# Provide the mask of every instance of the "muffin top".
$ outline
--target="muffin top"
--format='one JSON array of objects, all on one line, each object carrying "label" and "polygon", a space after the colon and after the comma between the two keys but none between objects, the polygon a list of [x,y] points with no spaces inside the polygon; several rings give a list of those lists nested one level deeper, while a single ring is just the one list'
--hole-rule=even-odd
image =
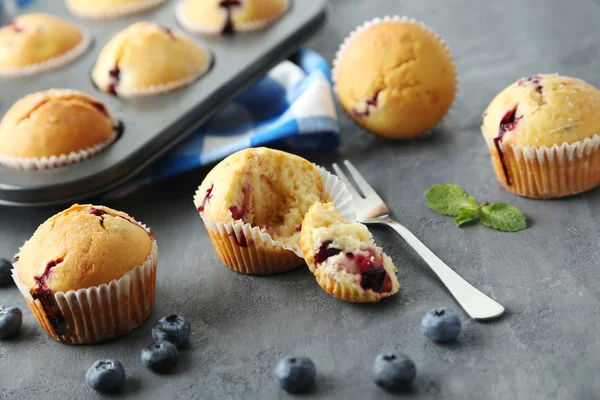
[{"label": "muffin top", "polygon": [[17,274],[21,281],[31,288],[63,292],[97,286],[118,279],[135,267],[144,263],[151,253],[154,239],[153,235],[127,214],[102,206],[75,205],[55,215],[40,225],[33,235],[25,244],[18,255]]},{"label": "muffin top", "polygon": [[156,6],[167,0],[78,0],[65,0],[67,8],[74,14],[83,18],[106,18],[122,16],[134,14]]},{"label": "muffin top", "polygon": [[260,29],[266,26],[275,19],[282,15],[289,8],[289,0],[184,0],[177,7],[177,16],[181,24],[188,30],[193,32],[213,34],[219,33],[229,34]]},{"label": "muffin top", "polygon": [[62,56],[73,50],[85,40],[84,36],[81,30],[75,25],[53,16],[46,14],[26,14],[18,17],[10,23],[0,29],[0,74],[6,70],[17,70],[21,68],[40,64]]},{"label": "muffin top", "polygon": [[208,70],[211,60],[209,54],[202,49],[190,38],[180,33],[151,22],[140,22],[130,26],[111,39],[102,50],[92,72],[93,81],[99,89],[105,92],[125,97],[148,95],[178,88],[198,78]]},{"label": "muffin top", "polygon": [[303,158],[281,151],[265,148],[250,148],[231,155],[222,161],[209,172],[196,193],[195,204],[198,210],[213,220],[228,223],[239,221],[260,227],[262,231],[269,233],[273,238],[289,245],[297,243],[302,222],[304,215],[315,201],[329,201],[330,197],[324,189],[322,177],[317,167]]},{"label": "muffin top", "polygon": [[493,99],[484,113],[482,129],[488,144],[492,145],[494,141],[512,145],[534,146],[536,147],[569,144],[589,138],[600,132],[600,91],[593,86],[579,79],[552,74],[540,74],[520,79],[506,88]]},{"label": "muffin top", "polygon": [[21,158],[38,158],[63,155],[87,149],[113,139],[115,135],[114,121],[105,106],[97,100],[83,93],[77,91],[52,89],[47,91],[30,94],[15,103],[7,112],[0,123],[0,155]]},{"label": "muffin top", "polygon": [[456,91],[456,71],[452,57],[447,47],[440,37],[424,25],[410,20],[390,18],[367,23],[353,33],[340,48],[334,66],[333,78],[339,99],[344,109],[365,128],[389,138],[406,138],[415,136],[429,130],[441,120],[452,105]]}]

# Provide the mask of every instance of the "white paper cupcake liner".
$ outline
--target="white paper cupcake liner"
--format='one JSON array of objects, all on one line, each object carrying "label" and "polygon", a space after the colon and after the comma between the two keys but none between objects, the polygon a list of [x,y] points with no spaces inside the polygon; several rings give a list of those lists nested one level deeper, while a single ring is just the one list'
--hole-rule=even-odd
[{"label": "white paper cupcake liner", "polygon": [[[52,322],[53,317],[48,315],[47,311],[39,299],[34,299],[31,292],[34,288],[29,287],[20,280],[17,273],[18,261],[13,264],[12,276],[19,290],[24,297],[38,322],[48,335],[61,342],[73,344],[95,343],[124,335],[142,324],[150,314],[154,306],[156,283],[156,272],[158,257],[158,248],[156,240],[153,240],[151,253],[143,264],[135,267],[120,278],[99,286],[65,292],[58,292],[50,294],[53,304],[60,312],[60,322]],[[140,224],[149,234],[150,230],[144,225]]]},{"label": "white paper cupcake liner", "polygon": [[[17,157],[0,154],[0,165],[11,169],[30,170],[39,170],[55,168],[77,163],[90,158],[104,150],[114,143],[118,136],[120,127],[120,123],[111,113],[105,105],[108,116],[112,120],[113,131],[111,137],[105,141],[89,148],[83,150],[60,155],[53,155],[49,157],[43,157],[39,158],[33,157]],[[73,92],[78,93],[78,92],[65,89],[60,91],[66,95]]]},{"label": "white paper cupcake liner", "polygon": [[[396,16],[386,16],[382,18],[375,18],[365,22],[354,29],[343,41],[336,53],[332,65],[332,76],[334,93],[338,94],[337,89],[337,85],[340,61],[349,47],[353,40],[369,29],[379,24],[398,23],[405,23],[417,25],[428,31],[431,35],[435,37],[444,48],[450,59],[455,73],[455,94],[451,106],[446,114],[436,126],[438,126],[447,120],[449,116],[453,115],[453,111],[459,91],[459,77],[458,70],[450,49],[446,41],[433,29],[424,23],[412,18]],[[431,133],[430,130],[423,134]]]},{"label": "white paper cupcake liner", "polygon": [[159,6],[168,0],[140,0],[139,2],[131,4],[127,4],[111,9],[103,10],[105,11],[90,10],[83,8],[74,7],[69,0],[65,0],[65,4],[70,13],[80,18],[89,19],[109,19],[122,17],[137,14]]},{"label": "white paper cupcake liner", "polygon": [[82,40],[74,48],[59,56],[40,63],[14,68],[0,68],[0,77],[22,77],[36,74],[61,67],[72,62],[76,59],[84,54],[89,48],[92,41],[92,36],[87,30],[79,26],[78,27],[82,34]]},{"label": "white paper cupcake liner", "polygon": [[[192,21],[186,16],[183,8],[187,0],[179,0],[175,9],[176,17],[181,26],[187,31],[194,34],[215,35],[221,34],[224,26],[217,26],[203,25]],[[282,16],[289,10],[290,4],[289,0],[285,0],[285,6],[279,14],[267,19],[242,23],[235,23],[234,29],[236,33],[247,33],[264,29]]]},{"label": "white paper cupcake liner", "polygon": [[[218,244],[216,250],[227,266],[239,272],[255,274],[267,274],[286,271],[304,263],[302,252],[299,245],[289,246],[272,238],[270,234],[262,231],[258,227],[239,221],[231,223],[225,223],[213,220],[203,212],[199,212],[213,243]],[[351,194],[340,179],[323,168],[318,166],[323,182],[324,189],[330,196],[341,214],[348,220],[356,220],[356,211]],[[197,191],[194,197],[196,208],[201,204],[204,194]]]},{"label": "white paper cupcake liner", "polygon": [[583,192],[592,189],[600,184],[600,157],[598,153],[600,146],[600,135],[596,134],[589,138],[569,144],[565,142],[560,145],[556,144],[550,147],[544,146],[529,146],[500,144],[503,158],[510,177],[510,184],[508,181],[497,150],[492,140],[485,135],[482,127],[482,133],[493,157],[498,158],[494,165],[499,180],[506,189],[512,192],[526,197],[541,198],[550,198],[567,196]]}]

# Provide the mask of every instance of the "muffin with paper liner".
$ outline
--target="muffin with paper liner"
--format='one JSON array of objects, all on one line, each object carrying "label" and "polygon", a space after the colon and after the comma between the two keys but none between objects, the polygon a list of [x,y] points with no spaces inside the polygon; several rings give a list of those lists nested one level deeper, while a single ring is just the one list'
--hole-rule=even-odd
[{"label": "muffin with paper liner", "polygon": [[600,91],[593,86],[579,79],[553,74],[537,74],[517,81],[506,88],[492,100],[483,115],[482,132],[491,155],[494,168],[499,181],[503,187],[513,193],[530,198],[553,198],[567,196],[593,189],[600,184],[600,158],[598,151],[600,144]]},{"label": "muffin with paper liner", "polygon": [[231,269],[243,273],[261,275],[284,272],[304,264],[298,240],[304,215],[314,202],[336,201],[342,211],[350,218],[356,217],[350,193],[339,179],[301,157],[281,151],[261,147],[242,150],[224,159],[211,170],[197,190],[194,201],[214,246],[223,263]]},{"label": "muffin with paper liner", "polygon": [[112,115],[106,106],[98,100],[81,92],[63,89],[52,89],[47,91],[30,94],[17,101],[6,113],[0,122],[0,166],[16,169],[49,169],[79,162],[91,157],[105,149],[115,141],[120,130],[120,124]]},{"label": "muffin with paper liner", "polygon": [[300,243],[306,263],[316,278],[319,285],[328,293],[343,300],[351,302],[376,302],[386,297],[392,296],[399,291],[400,286],[396,273],[396,269],[390,257],[385,254],[381,248],[376,245],[371,234],[366,226],[357,222],[345,219],[339,212],[333,203],[314,203],[304,217],[300,238]]},{"label": "muffin with paper liner", "polygon": [[176,15],[179,22],[187,31],[199,34],[217,34],[230,35],[237,33],[259,30],[267,27],[284,14],[289,8],[290,0],[180,0],[176,7]]},{"label": "muffin with paper liner", "polygon": [[101,206],[76,204],[50,218],[39,227],[15,257],[13,278],[39,324],[47,334],[58,341],[71,344],[96,343],[126,334],[143,323],[153,309],[155,297],[157,256],[158,249],[155,237],[149,229],[125,213]]},{"label": "muffin with paper liner", "polygon": [[81,28],[69,22],[48,14],[38,13],[20,15],[0,29],[0,76],[12,76],[16,77],[36,74],[45,71],[58,68],[67,64],[83,54],[89,47],[91,40],[89,34]]},{"label": "muffin with paper liner", "polygon": [[127,16],[137,14],[151,9],[158,6],[168,0],[65,0],[65,4],[68,10],[73,14],[81,18],[92,19],[109,19]]},{"label": "muffin with paper liner", "polygon": [[332,74],[337,96],[343,108],[351,118],[367,130],[389,139],[410,139],[426,133],[439,124],[451,108],[458,88],[456,68],[450,51],[444,40],[428,26],[413,19],[395,16],[375,19],[366,22],[357,28],[344,40],[335,57]]}]

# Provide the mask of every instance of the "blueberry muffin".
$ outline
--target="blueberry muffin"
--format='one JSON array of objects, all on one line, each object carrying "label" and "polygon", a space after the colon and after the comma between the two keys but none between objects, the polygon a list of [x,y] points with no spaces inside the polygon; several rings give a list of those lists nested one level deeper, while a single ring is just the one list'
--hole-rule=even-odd
[{"label": "blueberry muffin", "polygon": [[534,198],[551,198],[571,195],[592,189],[600,184],[600,158],[597,151],[600,146],[600,91],[593,86],[579,79],[557,75],[538,74],[519,80],[502,91],[493,99],[484,113],[482,131],[490,152],[497,177],[504,188],[518,195]]},{"label": "blueberry muffin", "polygon": [[192,83],[207,72],[211,64],[211,56],[191,39],[185,35],[152,22],[140,22],[130,26],[111,39],[102,50],[92,71],[92,78],[94,83],[99,90],[122,97],[130,97],[149,96],[176,90]]},{"label": "blueberry muffin", "polygon": [[164,3],[167,0],[65,0],[65,5],[70,12],[78,17],[90,19],[106,19],[126,16],[143,12]]},{"label": "blueberry muffin", "polygon": [[16,102],[7,112],[0,123],[0,165],[16,169],[42,169],[56,167],[74,163],[90,157],[109,146],[115,140],[119,125],[104,105],[94,98],[78,91],[53,89],[47,91],[31,94]]},{"label": "blueberry muffin", "polygon": [[330,201],[330,196],[325,190],[321,173],[315,165],[296,155],[266,148],[250,148],[236,153],[224,159],[208,174],[198,189],[194,201],[220,258],[230,268],[236,271],[251,274],[267,274],[283,272],[303,264],[298,243],[302,221],[310,206],[317,201]]},{"label": "blueberry muffin", "polygon": [[179,23],[187,30],[194,33],[231,35],[235,33],[252,31],[262,29],[270,25],[289,9],[289,0],[181,0],[177,6],[176,13]]},{"label": "blueberry muffin", "polygon": [[422,135],[437,125],[448,112],[453,102],[457,88],[457,74],[450,51],[440,36],[423,24],[413,20],[386,17],[367,22],[353,32],[344,42],[339,49],[334,62],[333,78],[337,95],[342,106],[349,116],[365,129],[389,139],[407,139]]},{"label": "blueberry muffin", "polygon": [[33,74],[59,67],[73,60],[84,53],[88,49],[90,42],[89,37],[78,27],[71,23],[50,15],[38,13],[39,14],[26,14],[18,17],[0,29],[0,76],[20,76]]},{"label": "blueberry muffin", "polygon": [[330,294],[345,301],[354,302],[374,302],[393,295],[399,291],[400,286],[396,274],[396,268],[391,259],[375,244],[371,234],[365,225],[345,220],[338,211],[333,203],[322,204],[314,203],[306,214],[302,226],[300,241],[305,260],[311,271],[315,276],[319,285]]},{"label": "blueberry muffin", "polygon": [[59,341],[72,344],[93,343],[117,337],[130,331],[141,324],[149,316],[154,304],[157,254],[157,247],[154,235],[144,226],[126,214],[106,207],[87,205],[75,205],[50,218],[39,227],[15,257],[13,277],[40,325],[50,336]]}]

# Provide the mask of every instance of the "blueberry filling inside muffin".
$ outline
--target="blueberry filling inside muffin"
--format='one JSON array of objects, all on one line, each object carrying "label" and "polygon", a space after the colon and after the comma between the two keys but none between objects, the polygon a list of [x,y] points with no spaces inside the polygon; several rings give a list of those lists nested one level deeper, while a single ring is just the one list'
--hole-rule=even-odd
[{"label": "blueberry filling inside muffin", "polygon": [[36,287],[32,291],[32,296],[34,300],[39,300],[54,331],[59,338],[62,338],[63,334],[63,330],[61,325],[65,323],[65,319],[60,309],[56,303],[52,292],[47,285],[47,281],[52,272],[52,269],[62,262],[62,257],[48,262],[43,273],[41,275],[33,277],[36,283]]},{"label": "blueberry filling inside muffin", "polygon": [[231,35],[235,33],[235,30],[232,18],[232,11],[234,7],[238,7],[242,6],[241,0],[223,0],[219,3],[219,7],[225,9],[226,13],[226,20],[221,32],[224,35]]},{"label": "blueberry filling inside muffin", "polygon": [[103,228],[104,226],[104,215],[107,214],[106,212],[100,209],[96,208],[91,208],[89,212],[91,214],[100,217],[100,224]]},{"label": "blueberry filling inside muffin", "polygon": [[516,117],[518,105],[517,103],[511,110],[507,111],[501,120],[499,126],[499,132],[498,136],[494,140],[494,144],[498,152],[500,160],[506,179],[508,185],[511,185],[511,181],[506,164],[504,154],[501,147],[501,143],[506,132],[512,131],[516,126],[519,121],[523,116]]},{"label": "blueberry filling inside muffin", "polygon": [[363,111],[360,111],[356,108],[352,108],[352,114],[356,117],[370,116],[370,107],[373,108],[377,108],[379,105],[378,101],[378,97],[381,91],[382,90],[378,90],[373,96],[373,97],[369,99],[365,102],[365,106]]},{"label": "blueberry filling inside muffin", "polygon": [[250,210],[250,198],[252,187],[246,186],[242,188],[243,198],[241,206],[234,205],[230,207],[230,211],[234,220],[241,220],[245,223],[246,222],[245,218]]},{"label": "blueberry filling inside muffin", "polygon": [[204,212],[204,210],[207,204],[210,200],[212,196],[212,192],[214,188],[214,184],[212,184],[207,190],[205,195],[200,206],[198,207],[198,211],[200,212]]},{"label": "blueberry filling inside muffin", "polygon": [[328,240],[323,242],[319,247],[319,248],[315,255],[315,263],[318,265],[324,262],[329,258],[334,256],[340,253],[342,250],[334,247],[331,247],[332,241]]},{"label": "blueberry filling inside muffin", "polygon": [[115,66],[114,68],[109,71],[110,80],[109,85],[109,94],[116,95],[117,95],[116,89],[120,82],[120,74],[121,72],[118,66]]},{"label": "blueberry filling inside muffin", "polygon": [[542,94],[543,87],[540,82],[544,79],[539,75],[534,75],[528,78],[519,80],[518,82],[518,86],[524,86],[528,83],[530,83],[534,85],[536,91],[540,94]]},{"label": "blueberry filling inside muffin", "polygon": [[24,29],[24,28],[18,25],[16,21],[12,21],[7,24],[12,27],[13,31],[19,33],[23,31]]}]

